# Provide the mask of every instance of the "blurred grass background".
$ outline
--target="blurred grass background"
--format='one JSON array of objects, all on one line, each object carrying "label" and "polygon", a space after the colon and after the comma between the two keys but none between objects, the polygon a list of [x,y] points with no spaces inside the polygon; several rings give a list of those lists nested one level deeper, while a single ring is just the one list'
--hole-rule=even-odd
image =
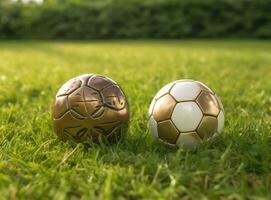
[{"label": "blurred grass background", "polygon": [[271,0],[171,0],[87,0],[44,0],[41,4],[34,0],[27,3],[23,3],[27,0],[0,0],[0,38],[37,38],[82,39],[132,38],[218,38],[232,37],[235,38],[271,38]]},{"label": "blurred grass background", "polygon": [[[229,40],[203,41],[114,41],[84,42],[14,41],[0,42],[0,146],[0,199],[173,199],[270,199],[271,179],[271,139],[270,135],[271,129],[271,86],[271,46],[269,41],[247,41]],[[82,145],[74,146],[68,143],[62,143],[53,132],[51,125],[50,108],[57,90],[67,79],[84,73],[99,73],[111,77],[122,86],[129,99],[132,117],[129,131],[120,143],[112,146],[94,144],[87,148]],[[147,114],[148,106],[154,94],[165,84],[173,80],[187,78],[199,80],[207,84],[221,96],[226,111],[226,121],[224,133],[215,141],[203,144],[196,152],[186,152],[181,149],[174,149],[152,140],[147,128]]]}]

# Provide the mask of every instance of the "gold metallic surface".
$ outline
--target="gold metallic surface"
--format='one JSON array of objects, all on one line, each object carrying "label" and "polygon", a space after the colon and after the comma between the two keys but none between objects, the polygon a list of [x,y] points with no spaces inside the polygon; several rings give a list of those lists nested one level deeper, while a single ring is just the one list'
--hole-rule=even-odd
[{"label": "gold metallic surface", "polygon": [[175,127],[171,120],[167,120],[165,121],[159,122],[157,126],[158,130],[158,134],[159,138],[170,144],[171,144],[175,145],[176,143],[177,137],[178,139],[179,132]]},{"label": "gold metallic surface", "polygon": [[202,139],[207,139],[213,136],[213,135],[217,130],[218,125],[218,121],[216,117],[208,116],[204,116],[201,121],[197,129],[197,132]]},{"label": "gold metallic surface", "polygon": [[205,115],[209,115],[216,116],[219,114],[220,108],[218,101],[214,95],[208,92],[204,91],[202,91],[196,100],[198,104],[202,110]]},{"label": "gold metallic surface", "polygon": [[109,141],[116,141],[127,127],[129,120],[129,114],[127,100],[121,88],[114,82],[104,76],[92,74],[85,75],[82,75],[69,81],[61,87],[56,96],[55,103],[53,107],[53,123],[56,134],[63,140],[71,139],[77,142],[92,141],[96,142],[102,139],[106,139]]},{"label": "gold metallic surface", "polygon": [[214,92],[207,86],[203,83],[198,81],[196,81],[199,85],[202,91],[210,92],[210,93],[214,94]]},{"label": "gold metallic surface", "polygon": [[171,115],[176,104],[176,102],[171,95],[167,94],[166,95],[161,97],[161,98],[157,100],[154,106],[153,112],[153,116],[154,118],[157,122],[165,120],[170,119]]}]

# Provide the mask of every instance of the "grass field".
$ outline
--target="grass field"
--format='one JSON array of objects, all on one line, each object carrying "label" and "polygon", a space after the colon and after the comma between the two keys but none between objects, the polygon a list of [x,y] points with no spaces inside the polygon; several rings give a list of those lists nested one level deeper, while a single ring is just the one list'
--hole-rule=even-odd
[{"label": "grass field", "polygon": [[[207,41],[126,41],[74,42],[0,41],[0,190],[0,199],[174,199],[271,199],[271,41]],[[83,73],[98,73],[111,77],[121,85],[128,96],[132,116],[128,133],[119,144],[111,146],[104,144],[87,147],[81,144],[75,145],[61,142],[52,131],[50,109],[57,89],[68,79]],[[152,140],[147,128],[147,110],[152,97],[160,87],[173,80],[182,78],[196,79],[206,83],[221,96],[226,111],[226,120],[224,132],[217,140],[202,145],[196,151],[190,152],[173,148]]]}]

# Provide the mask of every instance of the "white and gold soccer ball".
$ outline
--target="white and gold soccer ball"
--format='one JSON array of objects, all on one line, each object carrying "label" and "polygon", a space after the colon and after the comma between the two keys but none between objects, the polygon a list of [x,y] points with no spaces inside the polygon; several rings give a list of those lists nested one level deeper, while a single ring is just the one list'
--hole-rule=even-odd
[{"label": "white and gold soccer ball", "polygon": [[186,149],[196,148],[202,141],[207,140],[221,133],[224,126],[224,110],[220,99],[211,89],[201,82],[192,80],[179,80],[168,84],[158,91],[151,103],[148,114],[149,118],[149,128],[151,133],[154,138],[159,139],[171,145],[183,146]]}]

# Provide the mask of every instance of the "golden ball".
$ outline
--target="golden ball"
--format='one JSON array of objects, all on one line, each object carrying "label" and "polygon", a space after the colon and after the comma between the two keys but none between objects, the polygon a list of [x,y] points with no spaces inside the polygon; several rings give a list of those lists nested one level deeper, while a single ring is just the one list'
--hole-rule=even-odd
[{"label": "golden ball", "polygon": [[120,139],[121,135],[125,132],[129,121],[129,113],[127,100],[125,94],[115,81],[107,77],[95,74],[85,74],[71,79],[60,88],[56,95],[55,102],[53,108],[53,124],[55,132],[63,141],[71,140],[77,142],[87,142],[94,141],[92,142],[107,141],[114,142]]}]

